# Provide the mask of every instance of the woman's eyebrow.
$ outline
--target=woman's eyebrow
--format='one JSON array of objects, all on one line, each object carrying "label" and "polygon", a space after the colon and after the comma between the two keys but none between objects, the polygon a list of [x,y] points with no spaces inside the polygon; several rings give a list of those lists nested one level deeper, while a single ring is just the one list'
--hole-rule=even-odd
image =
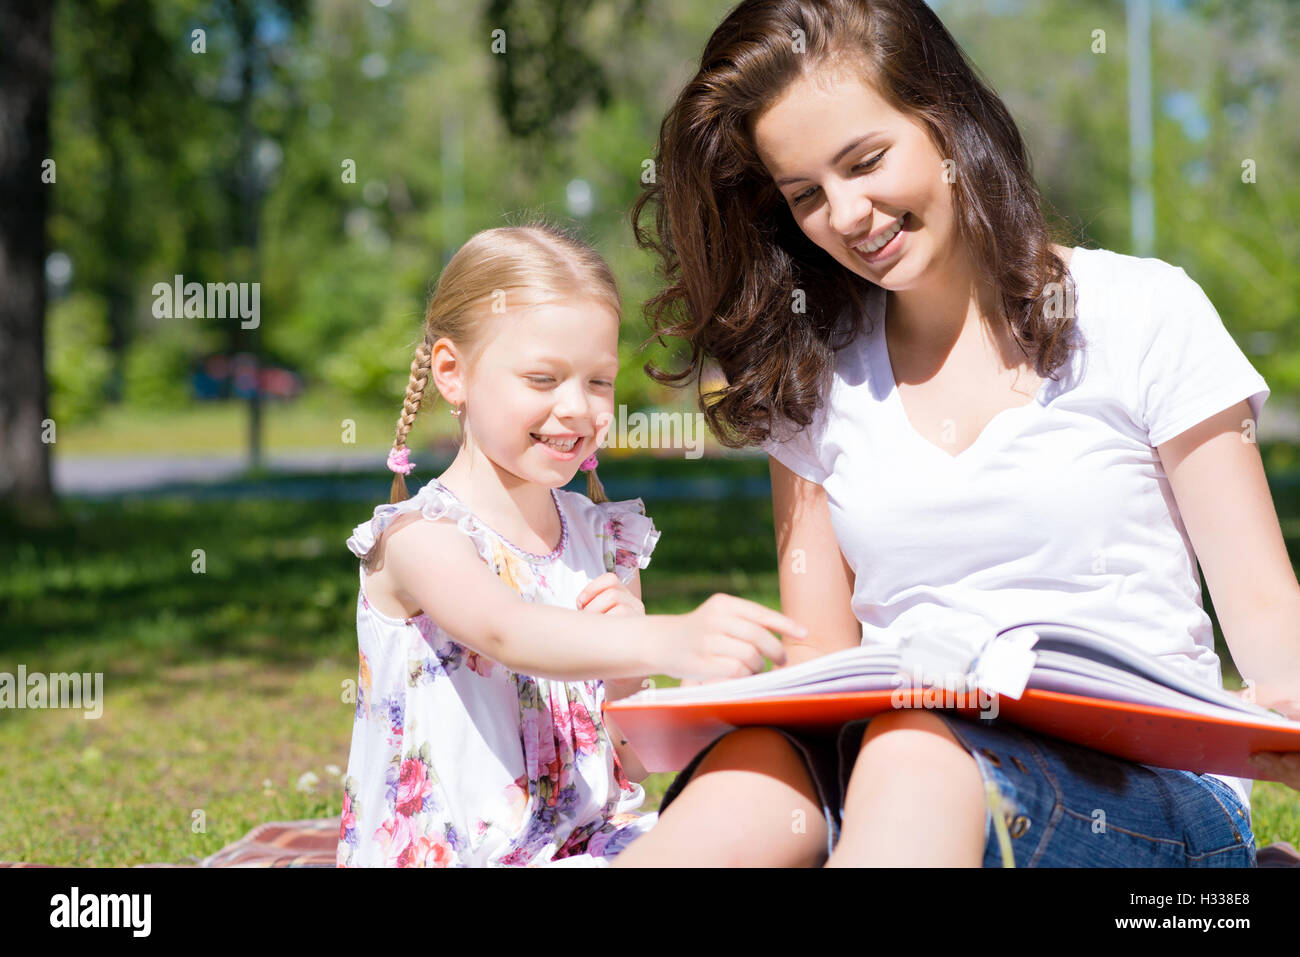
[{"label": "woman's eyebrow", "polygon": [[[883,131],[871,131],[854,139],[843,147],[830,161],[828,165],[835,165],[845,156],[863,143],[884,135]],[[783,186],[803,181],[807,177],[797,176],[781,178],[775,181],[777,186]]]}]

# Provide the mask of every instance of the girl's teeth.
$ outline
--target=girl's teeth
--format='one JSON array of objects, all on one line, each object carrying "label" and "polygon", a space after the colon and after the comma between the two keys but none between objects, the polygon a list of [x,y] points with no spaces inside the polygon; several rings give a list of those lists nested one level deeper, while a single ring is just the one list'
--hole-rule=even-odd
[{"label": "girl's teeth", "polygon": [[572,439],[562,442],[556,440],[546,439],[539,436],[535,436],[545,444],[560,451],[570,451],[576,443],[577,439]]}]

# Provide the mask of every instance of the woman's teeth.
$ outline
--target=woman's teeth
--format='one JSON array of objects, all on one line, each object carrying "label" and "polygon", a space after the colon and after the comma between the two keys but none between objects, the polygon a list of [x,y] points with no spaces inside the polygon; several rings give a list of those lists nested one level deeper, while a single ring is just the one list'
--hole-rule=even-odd
[{"label": "woman's teeth", "polygon": [[864,243],[858,248],[867,253],[873,253],[881,248],[894,238],[902,227],[904,217],[900,217],[890,229],[876,241]]},{"label": "woman's teeth", "polygon": [[570,451],[579,440],[575,438],[565,440],[556,440],[543,437],[536,434],[529,434],[534,438],[541,442],[558,451]]}]

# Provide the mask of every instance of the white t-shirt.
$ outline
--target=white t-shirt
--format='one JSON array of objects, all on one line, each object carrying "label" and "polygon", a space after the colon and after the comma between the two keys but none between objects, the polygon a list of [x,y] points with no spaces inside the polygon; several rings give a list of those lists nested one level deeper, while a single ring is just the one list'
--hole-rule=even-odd
[{"label": "white t-shirt", "polygon": [[[1071,261],[1078,331],[1085,341],[1027,405],[1003,411],[955,458],[914,430],[899,399],[884,337],[885,290],[873,286],[866,305],[870,319],[836,358],[829,391],[807,430],[776,432],[763,448],[795,473],[825,487],[837,542],[855,574],[852,608],[863,627],[863,642],[897,643],[901,636],[925,628],[979,620],[1001,628],[1045,620],[1078,625],[1131,643],[1217,689],[1223,686],[1210,620],[1202,605],[1200,573],[1156,446],[1245,398],[1257,419],[1270,388],[1231,338],[1210,301],[1180,267],[1107,251],[1075,248]],[[1219,775],[1248,805],[1250,782]]]}]

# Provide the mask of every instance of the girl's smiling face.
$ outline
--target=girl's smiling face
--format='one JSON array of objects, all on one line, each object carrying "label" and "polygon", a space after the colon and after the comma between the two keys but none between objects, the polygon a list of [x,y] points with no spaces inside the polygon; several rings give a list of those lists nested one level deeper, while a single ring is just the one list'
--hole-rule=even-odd
[{"label": "girl's smiling face", "polygon": [[775,102],[756,117],[751,126],[756,151],[787,204],[796,223],[809,239],[851,271],[891,291],[912,288],[937,275],[959,246],[948,168],[921,122],[896,110],[865,82],[847,71],[828,66],[794,81]]},{"label": "girl's smiling face", "polygon": [[498,467],[526,481],[554,488],[571,481],[582,461],[597,450],[614,418],[614,388],[618,367],[618,317],[607,307],[590,300],[519,308],[490,318],[498,327],[479,354],[458,401],[465,403],[466,428],[478,449]]}]

